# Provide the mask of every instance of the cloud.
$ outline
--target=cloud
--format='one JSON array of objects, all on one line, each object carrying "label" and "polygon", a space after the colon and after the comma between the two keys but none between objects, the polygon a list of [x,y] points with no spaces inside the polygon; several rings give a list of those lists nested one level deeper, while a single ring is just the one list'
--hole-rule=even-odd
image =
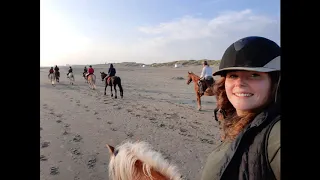
[{"label": "cloud", "polygon": [[[62,27],[70,27],[66,23],[61,26],[61,32],[55,29],[56,35],[51,37],[51,45],[56,44],[54,47],[61,50],[54,53],[60,52],[60,58],[64,58],[63,64],[80,64],[108,62],[132,61],[146,63],[162,62],[183,59],[221,59],[224,51],[230,44],[239,39],[246,36],[252,36],[254,35],[267,37],[279,44],[280,40],[280,20],[255,13],[249,9],[239,11],[226,11],[213,18],[202,18],[190,16],[186,16],[151,26],[141,26],[136,28],[137,32],[132,32],[132,35],[126,34],[136,41],[114,43],[111,41],[105,42],[99,39],[88,38],[76,32]],[[62,50],[68,49],[67,53]]]},{"label": "cloud", "polygon": [[191,16],[187,16],[154,26],[144,27],[139,27],[138,30],[145,35],[147,35],[137,47],[141,46],[146,48],[146,52],[156,52],[160,58],[167,58],[162,60],[187,59],[199,59],[203,58],[214,59],[220,59],[225,49],[233,42],[243,37],[255,35],[267,37],[279,43],[280,37],[280,24],[278,19],[273,19],[269,17],[255,14],[249,9],[237,12],[235,11],[229,11],[221,13],[216,17],[212,19],[207,19],[195,18]]}]

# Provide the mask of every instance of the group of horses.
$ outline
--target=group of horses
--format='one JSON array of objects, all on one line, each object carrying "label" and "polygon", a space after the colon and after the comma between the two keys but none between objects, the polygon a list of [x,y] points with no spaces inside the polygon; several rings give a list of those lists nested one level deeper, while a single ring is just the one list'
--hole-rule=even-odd
[{"label": "group of horses", "polygon": [[[55,83],[59,83],[60,77],[60,73],[59,71],[55,71],[54,73],[49,74],[49,77],[48,77],[52,85],[55,86]],[[73,85],[75,81],[75,79],[73,73],[69,73],[67,76],[67,77],[70,81],[71,82],[69,83]]]},{"label": "group of horses", "polygon": [[[150,144],[143,141],[132,142],[126,141],[116,147],[108,144],[106,145],[109,150],[110,156],[108,170],[109,168],[109,177],[113,180],[181,180],[183,179],[176,165],[170,163],[158,152],[153,149]],[[214,81],[203,81],[202,84],[204,93],[199,92],[199,86],[198,84],[200,77],[192,72],[188,72],[187,81],[188,86],[192,81],[194,84],[194,88],[197,99],[198,110],[201,110],[201,96],[215,96],[213,89]],[[105,82],[104,95],[106,95],[106,90],[107,86],[111,86],[111,97],[113,97],[112,86],[115,91],[115,98],[117,98],[117,91],[116,86],[118,86],[120,90],[120,95],[123,99],[123,89],[121,83],[121,78],[117,76],[106,78],[107,74],[103,72],[100,72],[101,76],[101,80]],[[84,73],[83,76],[87,84],[88,82],[90,89],[96,89],[96,77],[93,73],[89,75]],[[53,85],[55,80],[59,81],[59,77],[54,74],[50,74],[50,78]],[[74,83],[74,77],[73,73],[69,73],[68,78],[70,79],[70,83]]]},{"label": "group of horses", "polygon": [[[110,86],[111,92],[111,97],[113,97],[113,93],[112,89],[114,89],[115,93],[115,98],[117,98],[117,90],[116,86],[118,86],[120,91],[120,97],[123,98],[123,89],[121,83],[121,78],[118,76],[113,76],[106,78],[107,74],[103,72],[100,72],[102,81],[105,81],[104,85],[105,85],[104,91],[104,95],[106,95],[106,90],[108,86]],[[95,90],[96,88],[96,76],[93,74],[83,73],[83,78],[85,79],[85,83],[87,83],[91,89]],[[58,71],[54,71],[56,72],[54,73],[49,74],[49,77],[48,77],[52,85],[55,86],[56,81],[58,84],[59,82],[60,74]],[[70,84],[73,85],[75,81],[75,78],[73,73],[71,72],[69,73],[68,73],[67,77],[70,81]]]}]

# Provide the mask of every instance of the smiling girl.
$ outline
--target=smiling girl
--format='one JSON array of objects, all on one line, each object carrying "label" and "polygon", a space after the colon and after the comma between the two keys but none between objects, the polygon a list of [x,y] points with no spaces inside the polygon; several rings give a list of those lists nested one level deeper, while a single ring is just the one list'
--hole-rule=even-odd
[{"label": "smiling girl", "polygon": [[238,180],[248,179],[255,180],[261,180],[280,179],[280,120],[281,116],[280,107],[280,95],[279,91],[280,83],[280,47],[274,42],[268,39],[261,37],[252,36],[241,39],[230,45],[225,52],[222,58],[219,70],[212,75],[220,75],[221,77],[215,84],[215,91],[217,99],[217,107],[224,115],[219,120],[222,126],[222,138],[223,142],[215,148],[208,158],[202,176],[201,180],[217,180],[215,179]]}]

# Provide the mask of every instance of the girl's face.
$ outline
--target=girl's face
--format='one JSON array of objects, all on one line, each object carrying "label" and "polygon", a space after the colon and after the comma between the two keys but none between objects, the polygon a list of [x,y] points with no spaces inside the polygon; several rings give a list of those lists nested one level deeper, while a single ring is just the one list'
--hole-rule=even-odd
[{"label": "girl's face", "polygon": [[271,83],[271,79],[268,73],[259,72],[251,71],[235,71],[231,72],[228,72],[226,76],[225,87],[227,96],[229,100],[236,110],[238,115],[242,115],[244,113],[258,108],[266,104],[270,99]]}]

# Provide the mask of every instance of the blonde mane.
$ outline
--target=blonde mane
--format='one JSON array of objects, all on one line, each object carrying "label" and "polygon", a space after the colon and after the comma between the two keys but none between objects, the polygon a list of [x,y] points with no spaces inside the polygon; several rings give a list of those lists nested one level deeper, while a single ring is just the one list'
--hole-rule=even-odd
[{"label": "blonde mane", "polygon": [[137,170],[134,164],[138,161],[141,161],[143,169],[143,172],[148,178],[153,179],[151,174],[151,170],[156,171],[171,180],[181,180],[181,176],[175,166],[166,161],[160,153],[153,150],[151,146],[145,142],[142,141],[134,143],[130,142],[125,142],[121,145],[115,148],[116,156],[111,156],[109,164],[109,175],[110,179],[115,180],[133,180],[133,176],[137,174]]}]

